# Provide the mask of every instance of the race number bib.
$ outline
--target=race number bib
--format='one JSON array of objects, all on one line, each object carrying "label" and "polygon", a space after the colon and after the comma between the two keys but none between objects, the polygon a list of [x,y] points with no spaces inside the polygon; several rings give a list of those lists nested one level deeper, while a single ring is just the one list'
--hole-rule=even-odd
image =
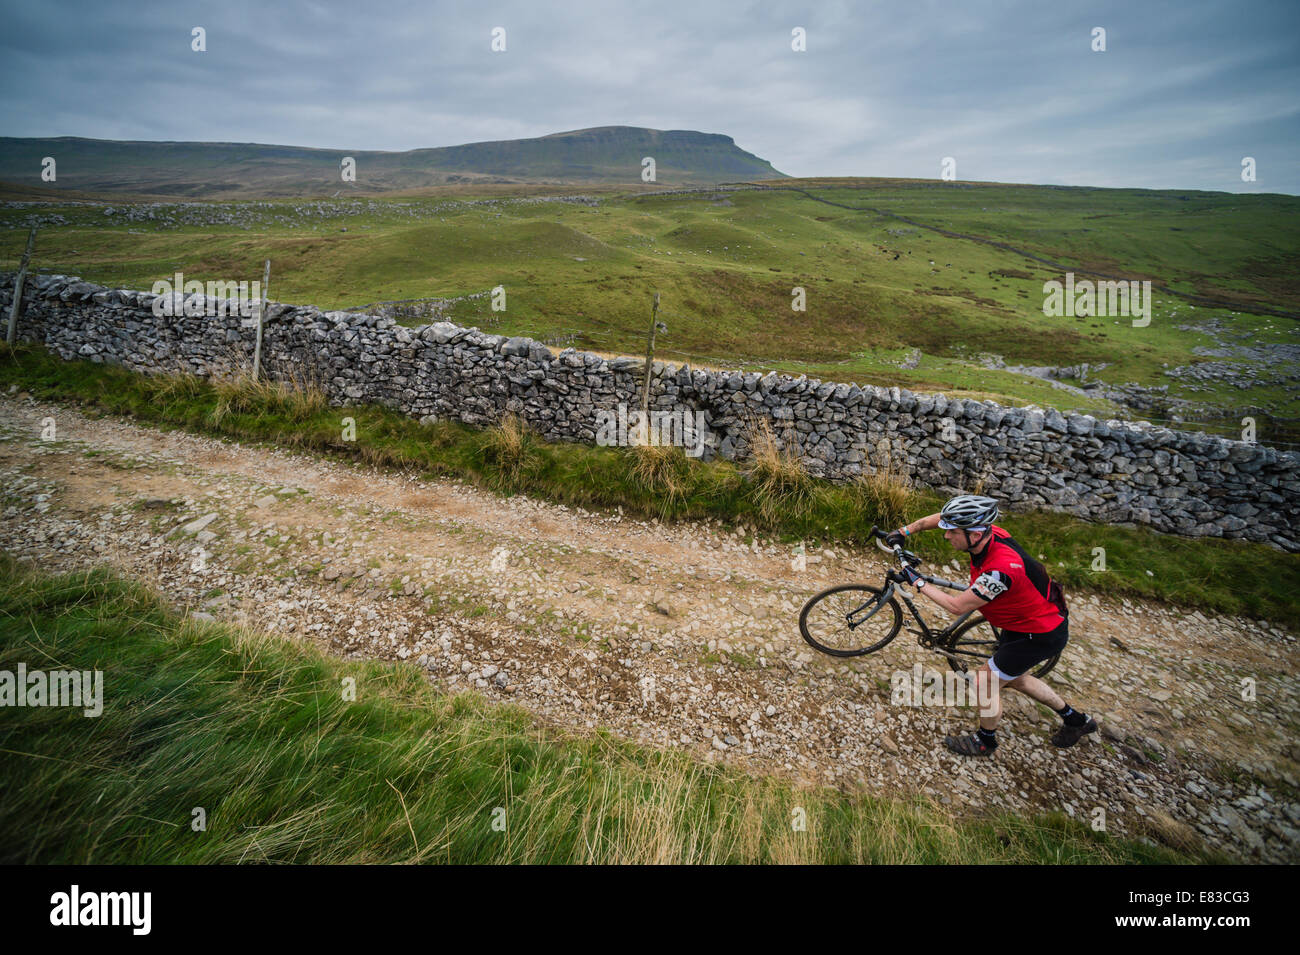
[{"label": "race number bib", "polygon": [[993,599],[1006,592],[1009,588],[1009,582],[1004,575],[997,571],[991,571],[982,574],[978,577],[973,585],[974,589],[989,600]]}]

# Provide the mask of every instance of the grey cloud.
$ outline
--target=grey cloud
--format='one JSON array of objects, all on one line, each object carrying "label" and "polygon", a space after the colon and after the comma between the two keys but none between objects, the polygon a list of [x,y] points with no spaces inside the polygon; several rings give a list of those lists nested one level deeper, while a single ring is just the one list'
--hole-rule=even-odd
[{"label": "grey cloud", "polygon": [[[341,148],[394,150],[523,137],[597,125],[639,125],[721,132],[791,175],[937,176],[941,157],[955,155],[962,178],[1094,184],[1300,193],[1298,96],[1300,7],[1288,0],[1237,8],[1210,0],[1134,4],[1117,0],[1078,6],[1023,0],[795,3],[658,2],[466,3],[224,0],[222,4],[62,2],[42,4],[0,0],[8,30],[0,38],[0,115],[5,135],[244,141]],[[1260,159],[1260,182],[1244,185],[1233,169],[1242,154]],[[191,53],[188,32],[197,24],[208,30],[208,53]],[[507,28],[508,53],[490,53],[489,30]],[[794,25],[808,30],[808,53],[789,50]],[[1107,29],[1108,52],[1088,49],[1093,26]]]}]

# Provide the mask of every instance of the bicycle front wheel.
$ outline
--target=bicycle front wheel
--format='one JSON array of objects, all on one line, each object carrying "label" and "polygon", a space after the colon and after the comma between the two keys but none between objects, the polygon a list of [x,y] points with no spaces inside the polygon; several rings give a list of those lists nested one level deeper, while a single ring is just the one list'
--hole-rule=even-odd
[{"label": "bicycle front wheel", "polygon": [[[952,669],[963,673],[980,668],[994,653],[1000,634],[999,630],[982,617],[976,616],[957,629],[944,647],[954,656],[948,658]],[[1059,652],[1042,662],[1030,671],[1034,677],[1042,678],[1053,669],[1060,657]]]},{"label": "bicycle front wheel", "polygon": [[882,589],[864,585],[840,585],[826,590],[812,597],[802,609],[799,620],[800,631],[806,642],[819,651],[836,657],[853,657],[873,652],[882,648],[900,632],[902,624],[902,613],[897,600],[892,597],[881,607]]}]

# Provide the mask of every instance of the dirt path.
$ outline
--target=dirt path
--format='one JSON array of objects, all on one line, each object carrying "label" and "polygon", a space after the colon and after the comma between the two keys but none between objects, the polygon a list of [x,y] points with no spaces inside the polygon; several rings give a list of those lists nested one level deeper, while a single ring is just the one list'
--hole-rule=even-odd
[{"label": "dirt path", "polygon": [[[788,547],[701,524],[664,525],[517,498],[503,499],[476,489],[145,427],[11,394],[0,400],[0,547],[56,570],[110,563],[145,580],[192,613],[252,624],[345,656],[417,661],[439,685],[518,703],[548,722],[575,728],[603,727],[659,747],[683,747],[748,769],[886,794],[927,793],[955,810],[1060,810],[1128,835],[1151,834],[1176,845],[1202,841],[1248,859],[1295,862],[1300,857],[1295,634],[1256,621],[1182,613],[1160,604],[1072,595],[1071,644],[1051,678],[1066,699],[1099,716],[1106,732],[1064,752],[1047,742],[1059,719],[1015,693],[1008,694],[996,758],[973,763],[946,752],[941,737],[974,726],[974,710],[891,704],[890,673],[943,665],[904,634],[878,654],[844,664],[811,651],[797,633],[797,612],[809,595],[833,583],[881,577],[880,552],[822,551],[796,571]],[[1242,701],[1243,680],[1254,680],[1255,700]],[[55,440],[41,437],[52,419]]]}]

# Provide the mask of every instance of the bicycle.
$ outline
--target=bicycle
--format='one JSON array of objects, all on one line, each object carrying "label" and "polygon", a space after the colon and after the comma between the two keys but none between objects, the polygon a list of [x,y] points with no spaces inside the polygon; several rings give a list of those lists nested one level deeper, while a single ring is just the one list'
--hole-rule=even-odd
[{"label": "bicycle", "polygon": [[[899,594],[921,628],[906,628],[917,636],[920,647],[942,654],[955,672],[968,673],[973,663],[976,669],[991,657],[1001,633],[981,615],[971,619],[979,611],[970,610],[940,630],[931,630],[907,591],[898,587],[908,581],[906,569],[886,569],[886,586],[877,588],[866,584],[849,584],[832,587],[810,598],[801,611],[799,625],[803,639],[818,651],[840,658],[861,656],[880,650],[896,637],[903,628],[902,610],[894,594]],[[888,536],[873,525],[871,535],[881,549],[894,555],[901,568],[909,568],[929,584],[957,591],[968,590],[966,585],[915,570],[922,562],[922,557],[897,545],[891,548],[881,542]],[[1031,672],[1040,679],[1053,669],[1061,656],[1058,652]]]}]

